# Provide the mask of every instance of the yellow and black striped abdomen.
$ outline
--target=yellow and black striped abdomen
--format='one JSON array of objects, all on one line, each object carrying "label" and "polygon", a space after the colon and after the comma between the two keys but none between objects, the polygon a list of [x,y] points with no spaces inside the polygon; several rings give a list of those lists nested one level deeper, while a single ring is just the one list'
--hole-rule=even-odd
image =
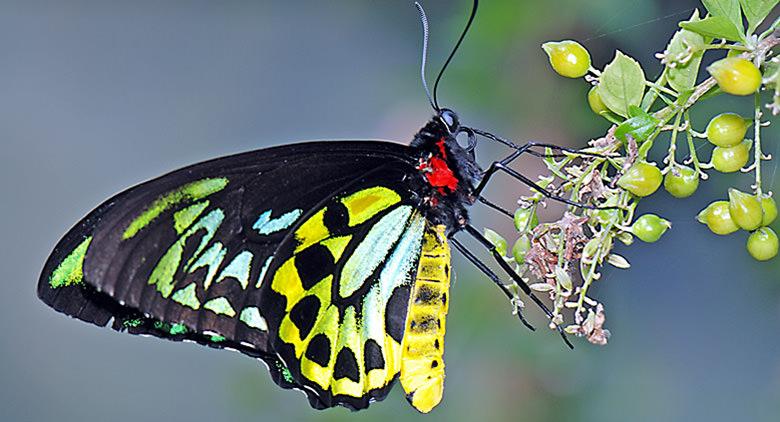
[{"label": "yellow and black striped abdomen", "polygon": [[410,402],[419,411],[426,413],[433,409],[442,399],[445,373],[443,360],[445,325],[448,303],[448,295],[450,280],[450,251],[445,234],[445,226],[426,226],[416,278],[412,287],[406,321],[406,327],[402,343],[402,354],[400,380]]}]

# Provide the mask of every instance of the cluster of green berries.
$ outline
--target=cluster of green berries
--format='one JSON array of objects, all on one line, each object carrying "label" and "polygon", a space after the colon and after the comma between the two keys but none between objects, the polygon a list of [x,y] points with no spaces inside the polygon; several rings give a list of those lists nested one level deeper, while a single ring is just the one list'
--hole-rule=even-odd
[{"label": "cluster of green berries", "polygon": [[778,236],[769,226],[776,218],[778,213],[776,204],[772,196],[764,195],[759,197],[731,188],[728,193],[729,200],[715,201],[702,210],[697,217],[698,221],[707,225],[712,232],[719,235],[728,235],[741,229],[751,232],[747,242],[747,249],[751,256],[757,260],[764,261],[771,259],[778,254]]},{"label": "cluster of green berries", "polygon": [[[729,193],[729,201],[715,201],[698,214],[697,219],[709,227],[715,234],[726,235],[742,229],[751,232],[747,242],[748,253],[756,259],[762,261],[771,259],[778,254],[778,236],[768,225],[774,221],[777,215],[777,208],[774,199],[768,195],[757,196],[731,189]],[[689,197],[697,190],[701,176],[700,171],[674,162],[664,174],[654,163],[640,159],[628,168],[618,180],[617,185],[638,197],[645,197],[654,193],[663,185],[665,190],[677,198]],[[714,146],[709,166],[722,173],[737,172],[748,164],[753,141],[745,137],[752,121],[734,113],[724,113],[712,118],[706,129],[706,137]],[[726,58],[715,62],[707,68],[722,92],[740,96],[751,95],[758,91],[762,83],[762,74],[753,62],[730,53]],[[591,60],[588,51],[576,41],[566,40],[558,42],[550,42],[543,45],[553,70],[562,76],[573,78],[584,77],[591,69]],[[669,222],[653,214],[645,214],[636,219],[630,229],[635,236],[646,242],[655,242],[670,226]],[[593,112],[600,115],[609,111],[595,85],[588,93],[587,100]]]}]

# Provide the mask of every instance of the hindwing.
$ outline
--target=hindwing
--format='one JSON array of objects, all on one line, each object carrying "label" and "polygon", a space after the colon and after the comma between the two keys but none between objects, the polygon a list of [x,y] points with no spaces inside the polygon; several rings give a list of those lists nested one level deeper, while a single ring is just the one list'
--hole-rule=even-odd
[{"label": "hindwing", "polygon": [[368,178],[374,185],[362,181],[342,191],[314,209],[291,231],[276,253],[262,293],[261,307],[267,311],[273,349],[289,369],[295,382],[305,387],[313,406],[321,408],[342,405],[355,409],[365,408],[370,402],[384,398],[401,368],[401,350],[411,289],[415,280],[427,221],[419,211],[419,202],[402,185],[403,173],[384,170],[382,182]]}]

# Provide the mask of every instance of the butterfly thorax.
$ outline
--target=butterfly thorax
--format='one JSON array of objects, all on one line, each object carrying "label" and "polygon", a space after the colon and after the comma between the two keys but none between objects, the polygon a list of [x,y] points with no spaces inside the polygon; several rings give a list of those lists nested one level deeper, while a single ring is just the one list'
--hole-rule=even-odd
[{"label": "butterfly thorax", "polygon": [[471,153],[459,145],[452,131],[437,114],[415,136],[411,144],[417,156],[417,169],[422,177],[425,192],[424,203],[428,211],[428,218],[437,224],[444,224],[451,230],[460,228],[469,222],[467,208],[475,202],[473,192],[482,172]]}]

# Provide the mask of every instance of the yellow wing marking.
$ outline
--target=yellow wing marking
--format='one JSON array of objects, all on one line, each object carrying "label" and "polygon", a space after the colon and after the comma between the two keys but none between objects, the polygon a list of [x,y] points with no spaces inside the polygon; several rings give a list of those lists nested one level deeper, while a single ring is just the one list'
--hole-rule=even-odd
[{"label": "yellow wing marking", "polygon": [[366,221],[381,211],[399,202],[401,198],[397,193],[390,189],[385,187],[378,186],[359,191],[343,198],[341,201],[347,209],[349,213],[349,226],[353,227]]},{"label": "yellow wing marking", "polygon": [[324,223],[324,215],[327,208],[323,208],[304,222],[295,232],[295,236],[298,241],[298,245],[295,250],[295,253],[299,252],[316,243],[330,236],[329,231]]},{"label": "yellow wing marking", "polygon": [[446,316],[448,308],[447,296],[450,279],[450,250],[446,239],[444,226],[426,227],[416,280],[412,288],[406,322],[406,328],[402,342],[400,380],[409,401],[420,412],[426,413],[433,409],[441,400],[443,395],[444,372],[443,351]]},{"label": "yellow wing marking", "polygon": [[346,235],[348,236],[333,237],[322,241],[321,244],[327,247],[333,256],[335,261],[339,260],[352,237],[351,235]]},{"label": "yellow wing marking", "polygon": [[359,380],[358,383],[348,378],[333,379],[331,386],[332,395],[346,395],[354,397],[361,397],[364,393],[364,389],[365,377],[363,368],[364,364],[363,350],[359,327],[359,323],[356,318],[355,308],[350,306],[345,311],[334,353],[335,356],[344,348],[350,349],[355,356],[358,367],[358,376]]}]

